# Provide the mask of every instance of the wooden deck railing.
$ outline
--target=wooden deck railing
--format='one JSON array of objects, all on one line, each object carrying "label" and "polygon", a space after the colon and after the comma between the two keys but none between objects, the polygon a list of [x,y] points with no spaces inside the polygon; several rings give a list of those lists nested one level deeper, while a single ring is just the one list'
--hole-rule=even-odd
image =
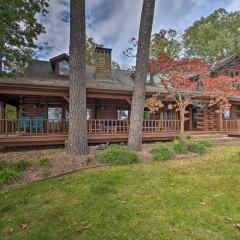
[{"label": "wooden deck railing", "polygon": [[233,120],[224,120],[223,123],[223,129],[225,132],[238,131],[240,132],[240,118],[239,120],[237,119]]},{"label": "wooden deck railing", "polygon": [[68,121],[43,119],[31,119],[27,120],[0,120],[0,134],[5,135],[17,135],[15,134],[24,135],[29,135],[46,134],[63,133],[67,133],[68,129]]},{"label": "wooden deck railing", "polygon": [[[27,135],[50,134],[67,134],[68,130],[69,124],[67,120],[63,120],[35,119],[29,120],[0,120],[0,135]],[[94,119],[87,121],[87,128],[89,134],[121,134],[128,133],[129,129],[129,120],[106,120]],[[148,133],[174,132],[178,132],[180,128],[180,120],[144,120],[143,125],[143,132]]]}]

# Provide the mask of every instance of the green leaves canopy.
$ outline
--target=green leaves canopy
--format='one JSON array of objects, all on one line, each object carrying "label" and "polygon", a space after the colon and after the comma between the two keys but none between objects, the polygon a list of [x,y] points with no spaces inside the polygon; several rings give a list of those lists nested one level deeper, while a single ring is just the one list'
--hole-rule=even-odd
[{"label": "green leaves canopy", "polygon": [[172,29],[168,29],[168,30],[163,29],[158,33],[153,34],[151,38],[150,55],[153,58],[157,58],[161,55],[165,53],[166,53],[173,57],[174,58],[178,57],[181,50],[181,44],[179,40],[178,41],[178,36],[176,30]]},{"label": "green leaves canopy", "polygon": [[218,9],[213,13],[206,18],[202,18],[194,23],[191,27],[185,30],[183,37],[183,42],[185,50],[186,57],[200,57],[209,62],[212,63],[217,60],[222,59],[231,55],[239,51],[240,47],[240,12],[228,12],[224,9]]},{"label": "green leaves canopy", "polygon": [[31,60],[34,54],[33,49],[37,47],[34,41],[35,39],[36,41],[39,34],[44,33],[44,28],[38,21],[37,17],[40,14],[44,15],[47,13],[48,1],[50,0],[0,0],[0,17],[1,21],[0,28],[0,53],[1,57],[4,57],[4,65],[7,69],[12,70],[12,73],[21,72]]}]

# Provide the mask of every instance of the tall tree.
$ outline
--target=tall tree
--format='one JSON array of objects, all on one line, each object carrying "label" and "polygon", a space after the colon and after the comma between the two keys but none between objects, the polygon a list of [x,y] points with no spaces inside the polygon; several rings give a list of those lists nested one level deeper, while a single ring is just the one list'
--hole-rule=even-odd
[{"label": "tall tree", "polygon": [[228,12],[224,9],[218,9],[213,13],[206,18],[202,18],[194,23],[191,27],[185,30],[183,37],[183,42],[187,57],[199,57],[211,63],[229,56],[239,51],[240,45],[240,11],[234,12]]},{"label": "tall tree", "polygon": [[4,59],[4,66],[13,73],[22,72],[29,62],[30,62],[34,55],[33,49],[38,47],[34,42],[41,33],[44,33],[44,26],[38,22],[37,15],[40,14],[44,15],[47,13],[47,9],[49,0],[6,0],[8,1],[0,0],[0,17],[1,21],[0,28],[0,60]]},{"label": "tall tree", "polygon": [[177,58],[179,56],[181,49],[181,43],[179,39],[178,40],[178,35],[176,31],[177,30],[172,29],[164,30],[166,29],[162,29],[157,33],[153,34],[151,38],[150,53],[151,58],[157,58],[163,54],[166,53],[173,57],[173,58]]},{"label": "tall tree", "polygon": [[96,42],[93,38],[87,37],[86,40],[86,64],[88,65],[95,66],[95,51],[96,47],[103,47],[103,45],[101,44],[96,43]]},{"label": "tall tree", "polygon": [[74,156],[85,155],[88,153],[87,135],[87,128],[86,105],[86,88],[85,71],[86,37],[85,12],[85,0],[71,0],[70,7],[71,14],[70,21],[70,87],[70,97],[69,106],[70,110],[69,127],[69,153]]},{"label": "tall tree", "polygon": [[130,125],[128,143],[128,148],[131,150],[137,151],[141,150],[142,146],[142,131],[144,114],[145,94],[145,82],[147,74],[147,70],[149,58],[149,52],[151,35],[155,4],[155,0],[143,0],[141,19],[139,34],[137,55],[135,76],[133,96],[131,110]]}]

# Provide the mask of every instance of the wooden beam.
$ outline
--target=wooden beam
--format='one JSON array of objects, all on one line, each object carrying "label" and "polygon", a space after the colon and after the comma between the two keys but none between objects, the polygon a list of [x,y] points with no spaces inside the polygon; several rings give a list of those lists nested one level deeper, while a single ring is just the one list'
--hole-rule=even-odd
[{"label": "wooden beam", "polygon": [[131,105],[132,104],[132,100],[130,98],[126,98],[126,101]]},{"label": "wooden beam", "polygon": [[90,94],[87,94],[87,98],[91,98],[104,99],[114,99],[121,100],[125,100],[130,97],[125,95],[108,94],[90,93],[88,93]]},{"label": "wooden beam", "polygon": [[67,90],[69,89],[59,88],[52,88],[48,87],[48,88],[40,86],[36,87],[28,86],[20,86],[4,85],[0,85],[0,94],[11,95],[22,95],[41,96],[45,96],[62,97],[63,95],[67,95],[69,91]]},{"label": "wooden beam", "polygon": [[62,97],[68,102],[66,103],[69,103],[69,97],[65,96]]}]

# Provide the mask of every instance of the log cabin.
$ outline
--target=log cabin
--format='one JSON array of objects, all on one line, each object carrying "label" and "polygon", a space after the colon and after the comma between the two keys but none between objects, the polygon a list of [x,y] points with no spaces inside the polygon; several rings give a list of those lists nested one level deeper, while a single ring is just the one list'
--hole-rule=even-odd
[{"label": "log cabin", "polygon": [[[69,72],[69,56],[66,54],[62,54],[47,61],[35,60],[29,65],[23,75],[16,77],[0,77],[0,146],[11,146],[42,145],[63,144],[67,138],[68,134]],[[112,69],[111,65],[112,61],[112,50],[105,48],[96,48],[95,53],[95,66],[86,66],[87,96],[87,119],[88,137],[89,143],[116,142],[122,142],[127,141],[129,126],[129,121],[131,106],[131,101],[134,83],[128,71],[122,70]],[[143,127],[143,141],[149,141],[170,140],[177,136],[179,131],[180,125],[179,115],[173,108],[173,102],[169,102],[164,96],[166,90],[157,83],[158,79],[154,76],[148,75],[146,81],[146,98],[150,97],[155,93],[162,92],[162,101],[164,106],[159,112],[151,114],[147,108],[145,109]],[[200,132],[212,133],[221,132],[240,132],[240,95],[231,99],[232,106],[230,111],[220,116],[214,108],[201,111],[197,108],[193,106],[189,106],[188,111],[188,119],[185,123],[185,130],[192,134]],[[240,54],[236,54],[214,64],[212,70],[212,74],[223,74],[233,76],[240,76]],[[16,119],[6,119],[6,105],[14,106],[16,110]],[[209,102],[208,97],[201,97],[201,101]],[[196,101],[200,98],[196,95]],[[221,126],[220,119],[223,119]]]}]

